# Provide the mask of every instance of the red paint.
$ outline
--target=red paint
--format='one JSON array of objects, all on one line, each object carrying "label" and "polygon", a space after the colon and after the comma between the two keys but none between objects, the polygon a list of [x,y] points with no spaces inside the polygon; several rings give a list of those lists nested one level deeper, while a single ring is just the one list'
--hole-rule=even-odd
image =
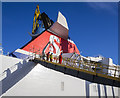
[{"label": "red paint", "polygon": [[62,64],[62,55],[60,53],[59,58],[59,63]]},{"label": "red paint", "polygon": [[[61,50],[63,50],[63,53],[70,53],[77,52],[75,53],[80,54],[78,49],[74,43],[69,42],[69,41],[62,38],[58,36],[54,35],[54,34],[47,31],[44,32],[36,38],[23,48],[23,50],[29,51],[32,52],[38,51],[37,53],[38,55],[40,51],[40,55],[41,53],[42,55],[42,52],[46,45],[48,44],[50,36],[53,35],[59,38],[60,42],[59,44],[55,39],[54,41],[56,44],[60,49]],[[53,53],[55,53],[56,52],[55,47],[51,44],[49,44],[45,51],[46,55],[49,51],[49,48],[50,46],[53,47]],[[39,51],[37,50],[41,50]]]}]

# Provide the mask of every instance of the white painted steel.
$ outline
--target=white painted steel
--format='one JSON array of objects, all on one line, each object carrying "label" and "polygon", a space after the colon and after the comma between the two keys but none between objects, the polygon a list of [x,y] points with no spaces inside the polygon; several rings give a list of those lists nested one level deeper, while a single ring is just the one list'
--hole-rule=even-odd
[{"label": "white painted steel", "polygon": [[[1,55],[0,56],[0,64],[2,65],[0,65],[2,68],[2,72],[3,72],[9,68],[17,63],[21,62],[22,60],[23,59],[14,58],[9,56]],[[0,72],[0,74],[1,74],[1,73]]]},{"label": "white painted steel", "polygon": [[[25,76],[14,85],[2,95],[5,96],[89,96],[87,95],[94,96],[101,96],[105,95],[110,96],[118,96],[118,89],[117,87],[107,86],[99,84],[89,82],[72,76],[68,75],[65,74],[51,69],[45,67],[40,64],[37,64],[36,67],[33,63],[29,63],[29,66],[27,67],[33,66],[33,69]],[[9,57],[4,57],[6,64],[8,64],[10,63],[6,61],[9,61],[11,58],[11,62],[12,66],[17,59]],[[24,71],[20,73],[23,74],[24,72]],[[5,62],[3,63],[5,64]],[[12,63],[13,61],[13,64]]]},{"label": "white painted steel", "polygon": [[59,10],[58,15],[57,22],[69,30],[68,25],[66,19]]}]

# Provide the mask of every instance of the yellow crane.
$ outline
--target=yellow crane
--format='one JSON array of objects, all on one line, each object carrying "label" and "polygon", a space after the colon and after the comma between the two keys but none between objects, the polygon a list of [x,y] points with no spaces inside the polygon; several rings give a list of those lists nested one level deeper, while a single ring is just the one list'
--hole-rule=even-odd
[{"label": "yellow crane", "polygon": [[44,24],[44,28],[47,29],[54,23],[47,15],[45,12],[41,13],[40,14],[39,5],[37,5],[34,15],[33,24],[32,33],[34,36],[36,31],[39,27],[39,21],[41,21],[41,27],[42,29]]},{"label": "yellow crane", "polygon": [[39,5],[37,5],[34,15],[33,24],[32,34],[35,34],[36,29],[39,27],[39,23],[38,22],[40,19],[41,18],[40,15]]}]

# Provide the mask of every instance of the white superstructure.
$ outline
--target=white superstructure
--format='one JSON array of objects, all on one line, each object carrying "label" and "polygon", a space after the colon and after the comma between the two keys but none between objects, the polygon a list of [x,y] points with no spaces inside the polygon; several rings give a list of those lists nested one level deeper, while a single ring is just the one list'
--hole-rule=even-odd
[{"label": "white superstructure", "polygon": [[[3,72],[7,69],[11,69],[4,74],[5,76],[2,80],[3,83],[7,82],[5,88],[2,89],[6,91],[3,91],[2,96],[118,96],[118,91],[120,88],[111,86],[105,85],[89,82],[85,80],[74,77],[60,72],[50,69],[45,67],[40,64],[36,64],[28,60],[29,59],[23,60],[11,57],[1,55],[2,60]],[[11,66],[17,66],[16,70],[15,68]],[[10,72],[14,69],[14,70],[12,73]],[[18,67],[19,64],[19,69]]]}]

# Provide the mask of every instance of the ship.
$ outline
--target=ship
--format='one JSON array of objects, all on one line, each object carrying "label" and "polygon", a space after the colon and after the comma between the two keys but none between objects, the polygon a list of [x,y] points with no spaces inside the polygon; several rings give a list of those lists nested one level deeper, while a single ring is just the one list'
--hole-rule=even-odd
[{"label": "ship", "polygon": [[[0,74],[0,96],[4,98],[6,96],[84,96],[88,98],[92,96],[99,97],[120,97],[120,66],[113,63],[113,60],[110,58],[106,58],[102,56],[90,57],[91,56],[86,57],[81,55],[74,41],[71,40],[69,36],[69,30],[67,21],[65,16],[60,12],[58,12],[58,16],[56,22],[53,22],[52,18],[51,20],[45,12],[41,13],[40,14],[39,5],[37,5],[34,16],[32,33],[29,33],[30,37],[31,35],[31,40],[22,47],[13,51],[7,55],[2,55],[3,52],[1,47],[0,63],[1,61],[2,70]],[[52,61],[50,61],[50,56],[47,60],[47,53],[51,54],[52,56]],[[62,56],[62,63],[60,63],[59,58],[61,54]]]}]

